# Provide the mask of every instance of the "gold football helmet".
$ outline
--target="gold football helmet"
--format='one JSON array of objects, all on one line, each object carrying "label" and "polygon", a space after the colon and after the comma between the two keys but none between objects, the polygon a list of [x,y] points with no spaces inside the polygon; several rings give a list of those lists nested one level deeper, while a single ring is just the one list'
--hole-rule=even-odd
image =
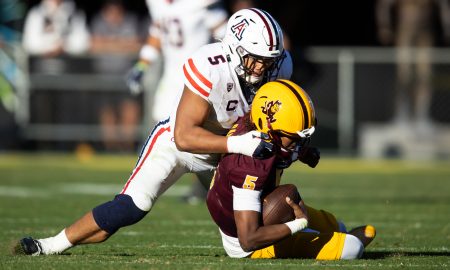
[{"label": "gold football helmet", "polygon": [[314,133],[316,122],[315,112],[313,104],[309,96],[301,87],[289,80],[276,80],[265,84],[258,90],[254,98],[251,109],[251,118],[258,131],[269,134],[274,132],[290,138],[294,140],[305,139],[310,137]]},{"label": "gold football helmet", "polygon": [[[252,104],[250,117],[257,130],[268,134],[270,139],[278,148],[277,152],[278,160],[276,166],[281,169],[289,167],[291,163],[297,160],[301,148],[309,143],[310,137],[315,131],[316,120],[314,106],[309,96],[301,87],[289,80],[276,80],[265,84],[257,91]],[[283,145],[282,137],[288,137],[291,141],[290,146]]]}]

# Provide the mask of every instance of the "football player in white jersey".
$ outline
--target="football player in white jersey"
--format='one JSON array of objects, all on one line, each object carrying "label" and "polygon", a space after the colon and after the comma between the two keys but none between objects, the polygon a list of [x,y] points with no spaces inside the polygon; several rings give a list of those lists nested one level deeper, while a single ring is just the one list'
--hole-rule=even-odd
[{"label": "football player in white jersey", "polygon": [[121,192],[111,201],[101,204],[53,237],[42,239],[35,239],[28,237],[21,239],[16,247],[16,252],[31,255],[58,254],[77,244],[98,243],[104,241],[121,228],[138,222],[149,212],[158,198],[185,173],[190,172],[199,173],[210,180],[221,153],[238,153],[255,157],[265,157],[272,149],[272,145],[263,140],[268,136],[258,131],[251,131],[242,135],[226,137],[226,133],[237,119],[248,112],[253,98],[259,86],[268,81],[279,79],[289,79],[292,72],[292,62],[288,52],[284,50],[281,28],[272,16],[263,10],[252,8],[238,11],[231,16],[228,22],[225,38],[220,42],[205,45],[186,60],[182,68],[185,85],[180,94],[180,102],[169,118],[158,123],[153,130],[144,146],[135,168]]},{"label": "football player in white jersey", "polygon": [[[127,75],[127,84],[134,95],[143,91],[143,77],[149,66],[161,57],[163,61],[163,72],[153,96],[153,101],[149,112],[154,123],[167,118],[175,106],[178,90],[184,87],[184,76],[182,72],[182,67],[185,59],[199,48],[213,40],[222,39],[225,34],[228,15],[220,0],[177,0],[173,1],[161,0],[148,0],[146,1],[152,20],[146,45],[142,47],[139,60]],[[194,182],[189,193],[184,197],[186,201],[194,203],[203,199],[206,195],[205,183]]]},{"label": "football player in white jersey", "polygon": [[211,42],[211,40],[224,37],[228,15],[219,0],[147,0],[146,2],[152,19],[146,44],[142,48],[140,52],[140,59],[127,75],[127,84],[133,94],[139,94],[143,89],[142,80],[145,72],[151,64],[155,62],[161,56],[163,60],[163,72],[155,93],[152,109],[152,117],[155,122],[168,117],[171,111],[174,106],[177,90],[183,87],[183,75],[180,71],[184,61],[187,57],[200,47]]}]

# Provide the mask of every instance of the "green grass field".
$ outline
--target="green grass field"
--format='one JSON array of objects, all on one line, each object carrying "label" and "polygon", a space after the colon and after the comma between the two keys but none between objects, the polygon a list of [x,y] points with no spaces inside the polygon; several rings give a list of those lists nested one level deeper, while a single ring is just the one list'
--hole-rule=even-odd
[{"label": "green grass field", "polygon": [[306,202],[313,206],[331,211],[349,227],[370,223],[377,227],[377,237],[367,249],[363,259],[354,261],[267,260],[229,259],[222,248],[218,230],[211,220],[204,203],[193,206],[182,203],[180,196],[188,187],[192,178],[185,176],[164,196],[160,199],[150,214],[138,224],[123,229],[103,244],[79,246],[68,251],[64,255],[40,257],[17,256],[11,255],[11,248],[15,241],[24,236],[45,237],[53,235],[96,205],[112,198],[115,193],[120,191],[134,165],[136,156],[95,156],[87,160],[77,160],[73,155],[37,154],[33,155],[17,154],[0,154],[0,269],[260,269],[356,269],[450,269],[450,162],[405,162],[393,160],[372,162],[357,160],[337,159],[324,156],[316,170],[297,164],[286,171],[283,182],[297,184]]}]

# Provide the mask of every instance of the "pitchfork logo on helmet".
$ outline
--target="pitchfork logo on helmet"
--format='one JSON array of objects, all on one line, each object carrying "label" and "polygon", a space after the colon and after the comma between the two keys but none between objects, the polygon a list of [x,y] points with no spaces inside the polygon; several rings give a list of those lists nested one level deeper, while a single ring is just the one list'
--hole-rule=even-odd
[{"label": "pitchfork logo on helmet", "polygon": [[247,25],[248,27],[248,23],[246,19],[243,19],[242,21],[236,24],[231,27],[231,30],[234,34],[237,39],[240,40],[242,39],[242,36],[246,28]]},{"label": "pitchfork logo on helmet", "polygon": [[316,119],[313,104],[308,94],[299,86],[291,81],[285,80],[277,80],[265,84],[258,90],[251,106],[251,118],[258,131],[270,134],[274,132],[297,140],[308,138],[312,135],[315,129]]},{"label": "pitchfork logo on helmet", "polygon": [[262,113],[266,115],[267,117],[267,121],[270,123],[274,123],[276,120],[276,118],[274,118],[275,114],[280,110],[280,106],[283,104],[278,100],[274,101],[271,101],[265,102],[264,106],[261,107]]}]

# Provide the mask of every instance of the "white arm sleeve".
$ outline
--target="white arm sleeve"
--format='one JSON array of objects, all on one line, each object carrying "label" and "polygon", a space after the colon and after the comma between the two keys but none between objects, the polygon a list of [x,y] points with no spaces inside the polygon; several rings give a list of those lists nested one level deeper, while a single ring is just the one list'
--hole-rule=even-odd
[{"label": "white arm sleeve", "polygon": [[233,192],[233,210],[239,210],[237,211],[248,210],[260,212],[261,212],[261,200],[260,202],[261,191],[246,189],[238,188],[234,186],[232,186]]},{"label": "white arm sleeve", "polygon": [[31,9],[26,18],[23,36],[23,45],[26,51],[30,54],[44,54],[56,49],[62,41],[60,37],[57,33],[46,33],[43,28],[44,22],[44,15],[40,13],[37,8]]},{"label": "white arm sleeve", "polygon": [[80,54],[85,52],[89,49],[90,41],[90,35],[86,23],[85,16],[83,13],[77,12],[74,16],[71,25],[71,29],[69,34],[66,39],[64,44],[64,48],[68,53],[73,54]]}]

